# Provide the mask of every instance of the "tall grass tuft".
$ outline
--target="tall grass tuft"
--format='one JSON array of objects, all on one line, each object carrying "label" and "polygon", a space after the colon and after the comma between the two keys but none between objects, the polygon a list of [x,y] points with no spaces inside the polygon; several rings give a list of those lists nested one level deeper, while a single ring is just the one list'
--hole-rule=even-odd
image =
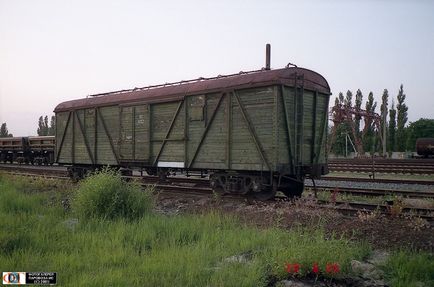
[{"label": "tall grass tuft", "polygon": [[92,174],[81,183],[73,200],[72,206],[78,217],[87,219],[92,218],[108,219],[123,218],[131,220],[140,218],[151,211],[153,207],[154,201],[151,190],[142,191],[140,184],[136,182],[127,182],[122,179],[120,174],[112,170],[106,168]]},{"label": "tall grass tuft", "polygon": [[395,287],[428,286],[434,286],[434,257],[432,254],[420,252],[411,252],[406,250],[402,250],[392,254],[384,267],[386,272],[386,276],[391,286]]}]

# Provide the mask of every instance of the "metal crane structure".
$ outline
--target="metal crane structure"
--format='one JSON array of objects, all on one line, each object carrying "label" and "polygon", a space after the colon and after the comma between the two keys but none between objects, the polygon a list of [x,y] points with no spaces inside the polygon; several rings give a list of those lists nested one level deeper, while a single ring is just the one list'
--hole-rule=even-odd
[{"label": "metal crane structure", "polygon": [[[357,153],[359,157],[363,157],[365,153],[362,142],[361,138],[365,136],[370,126],[374,125],[375,130],[376,130],[382,144],[385,140],[381,125],[381,116],[377,113],[355,108],[356,107],[349,106],[339,103],[331,108],[329,113],[329,117],[334,123],[331,131],[331,135],[329,144],[328,149],[329,153],[336,139],[337,128],[340,124],[347,123],[351,130],[354,140]],[[364,122],[364,127],[362,131],[361,136],[357,133],[355,126],[355,121],[357,117],[363,118]]]}]

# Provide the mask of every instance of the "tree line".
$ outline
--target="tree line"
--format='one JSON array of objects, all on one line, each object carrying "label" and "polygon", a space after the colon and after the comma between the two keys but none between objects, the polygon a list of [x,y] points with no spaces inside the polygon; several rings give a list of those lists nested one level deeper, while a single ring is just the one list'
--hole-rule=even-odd
[{"label": "tree line", "polygon": [[[389,109],[389,93],[387,89],[383,91],[379,113],[381,119],[380,124],[381,131],[386,129],[386,149],[388,153],[394,152],[415,151],[415,143],[417,138],[424,137],[434,137],[434,119],[420,119],[407,125],[408,119],[408,107],[405,102],[406,96],[404,91],[402,83],[396,96],[396,105],[393,97]],[[331,148],[331,152],[338,155],[345,155],[346,148],[351,151],[353,148],[348,147],[346,141],[347,134],[354,143],[356,135],[363,146],[364,151],[372,153],[379,152],[381,155],[382,149],[379,132],[375,127],[374,119],[365,117],[363,123],[360,114],[354,117],[354,123],[339,123],[336,130],[336,139]],[[353,104],[353,93],[349,90],[347,91],[345,97],[341,91],[335,101],[335,106],[341,106],[349,108],[354,108],[355,111],[362,111],[363,95],[360,89],[357,89]],[[374,94],[370,91],[364,106],[364,110],[370,114],[376,113],[377,103],[374,99]],[[352,132],[351,124],[354,124],[355,133]],[[363,125],[363,131],[360,127]]]},{"label": "tree line", "polygon": [[[39,136],[54,136],[55,134],[56,127],[55,116],[51,116],[50,123],[48,123],[48,116],[46,115],[44,116],[40,116],[38,121],[37,134]],[[13,137],[13,134],[8,132],[7,123],[2,123],[0,129],[0,137]]]},{"label": "tree line", "polygon": [[2,123],[0,129],[0,137],[13,137],[13,134],[9,133],[7,126],[7,124],[6,123]]},{"label": "tree line", "polygon": [[55,120],[55,116],[51,116],[50,123],[49,125],[48,122],[48,117],[46,114],[44,117],[42,116],[39,117],[38,124],[37,132],[38,136],[54,136],[55,134],[56,127]]}]

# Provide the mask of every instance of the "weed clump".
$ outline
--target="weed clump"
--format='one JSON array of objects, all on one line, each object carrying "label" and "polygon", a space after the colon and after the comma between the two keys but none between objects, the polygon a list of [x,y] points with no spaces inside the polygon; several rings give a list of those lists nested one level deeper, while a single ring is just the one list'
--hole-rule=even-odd
[{"label": "weed clump", "polygon": [[154,203],[154,201],[151,190],[142,191],[140,184],[136,182],[127,182],[122,179],[120,174],[107,168],[100,171],[95,172],[82,181],[73,200],[72,207],[79,217],[87,219],[92,218],[109,219],[122,218],[131,220],[140,218],[151,211]]}]

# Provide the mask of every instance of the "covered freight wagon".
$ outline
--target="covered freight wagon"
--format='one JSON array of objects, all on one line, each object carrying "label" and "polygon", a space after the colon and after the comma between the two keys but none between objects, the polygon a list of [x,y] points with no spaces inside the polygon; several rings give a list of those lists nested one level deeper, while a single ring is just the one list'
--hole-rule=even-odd
[{"label": "covered freight wagon", "polygon": [[304,68],[287,67],[282,69],[253,71],[207,79],[203,78],[175,83],[100,94],[61,103],[55,108],[56,118],[56,161],[60,164],[70,165],[70,172],[75,175],[82,175],[84,171],[104,165],[108,165],[130,169],[143,168],[150,174],[166,173],[169,169],[173,170],[209,172],[211,186],[218,192],[252,194],[261,199],[271,198],[279,189],[289,196],[302,194],[304,177],[318,177],[327,172],[326,146],[327,136],[328,107],[330,92],[329,84],[320,74]]}]

